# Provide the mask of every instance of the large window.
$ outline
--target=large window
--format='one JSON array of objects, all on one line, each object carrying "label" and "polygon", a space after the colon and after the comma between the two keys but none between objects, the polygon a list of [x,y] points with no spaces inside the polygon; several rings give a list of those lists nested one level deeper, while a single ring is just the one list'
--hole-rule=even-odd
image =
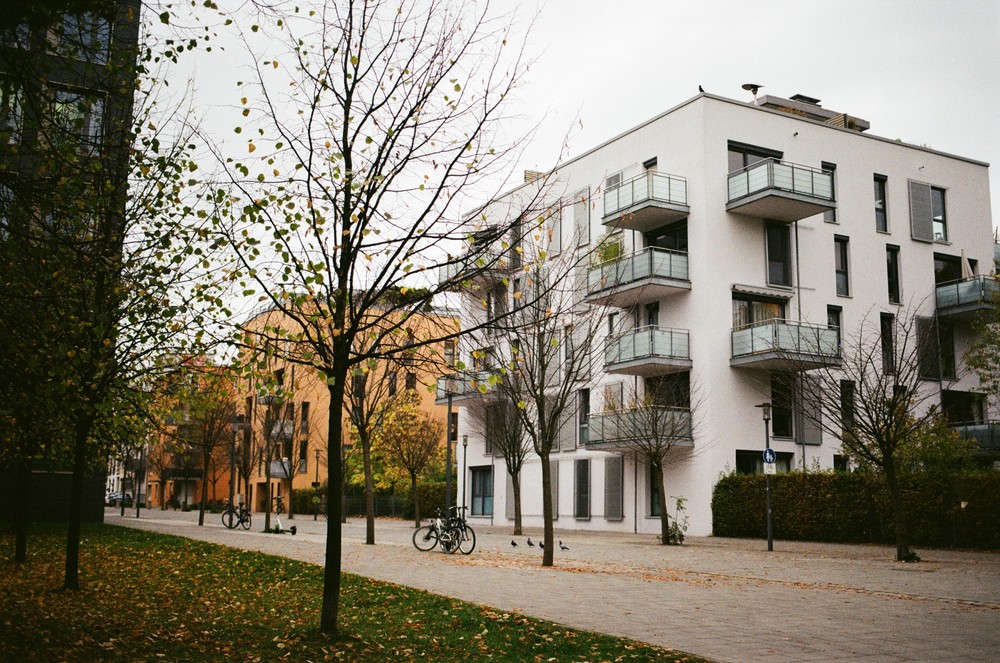
[{"label": "large window", "polygon": [[888,297],[891,303],[899,304],[900,300],[899,250],[899,246],[887,245],[886,251]]},{"label": "large window", "polygon": [[574,495],[574,517],[578,519],[590,519],[590,459],[577,459],[574,464],[575,468]]},{"label": "large window", "polygon": [[[823,161],[821,165],[822,170],[830,172],[834,190],[836,189],[836,164]],[[833,208],[824,212],[823,218],[825,223],[837,223],[837,212],[836,208]]]},{"label": "large window", "polygon": [[980,393],[945,390],[941,391],[942,411],[951,424],[978,424],[985,422],[985,395]]},{"label": "large window", "polygon": [[794,385],[792,379],[782,374],[771,374],[771,400],[772,408],[771,431],[773,437],[794,438],[793,414],[794,410]]},{"label": "large window", "polygon": [[943,188],[931,187],[932,223],[933,234],[935,241],[947,241],[948,237],[947,228],[947,223],[945,207],[945,192]]},{"label": "large window", "polygon": [[87,12],[80,14],[64,13],[62,24],[57,31],[56,37],[57,41],[56,52],[61,55],[74,59],[96,63],[103,63],[107,61],[111,35],[111,26],[108,20],[93,13]]},{"label": "large window", "polygon": [[919,376],[924,379],[938,380],[943,379],[952,379],[956,377],[955,345],[953,325],[948,321],[931,318],[917,318],[918,362]]},{"label": "large window", "polygon": [[21,84],[13,79],[5,78],[0,78],[0,143],[14,144],[19,142],[23,119],[23,96]]},{"label": "large window", "polygon": [[895,344],[894,340],[895,330],[895,316],[888,313],[880,313],[880,337],[882,357],[882,363],[883,373],[887,375],[895,373]]},{"label": "large window", "polygon": [[855,419],[855,382],[851,380],[840,380],[840,401],[841,419],[842,435],[847,435],[849,431],[853,428]]},{"label": "large window", "polygon": [[834,240],[835,248],[835,261],[836,293],[840,296],[850,296],[849,260],[849,241],[847,237],[839,236],[835,236]]},{"label": "large window", "polygon": [[662,248],[676,251],[687,252],[688,248],[688,229],[687,219],[644,234],[645,246]]},{"label": "large window", "polygon": [[876,174],[874,177],[874,198],[875,210],[876,230],[880,232],[888,232],[887,184],[887,179],[885,176]]},{"label": "large window", "polygon": [[654,469],[651,464],[647,463],[647,473],[648,479],[649,515],[652,517],[659,517],[661,514],[661,508],[662,502],[661,497],[662,487],[660,483],[656,478]]},{"label": "large window", "polygon": [[728,146],[728,162],[729,172],[732,173],[759,162],[770,158],[777,159],[782,159],[782,152],[778,151],[733,141],[729,141]]},{"label": "large window", "polygon": [[104,101],[100,98],[96,98],[87,93],[65,89],[55,90],[53,101],[52,112],[53,124],[49,130],[48,137],[50,144],[63,144],[68,141],[79,145],[82,150],[87,152],[95,150],[101,144],[103,129]]},{"label": "large window", "polygon": [[579,389],[578,396],[578,445],[582,447],[586,445],[589,441],[589,426],[590,404],[590,389]]},{"label": "large window", "polygon": [[960,280],[962,276],[961,258],[958,256],[951,256],[943,254],[934,253],[934,268],[935,284],[938,285],[955,281]]},{"label": "large window", "polygon": [[827,307],[827,324],[830,329],[834,329],[837,333],[838,348],[839,348],[842,323],[842,307],[831,305]]},{"label": "large window", "polygon": [[733,329],[740,329],[751,325],[774,319],[783,319],[785,314],[785,306],[783,302],[773,300],[753,299],[734,296],[732,301],[733,311]]},{"label": "large window", "polygon": [[471,476],[471,496],[472,500],[471,511],[472,515],[477,516],[488,516],[493,514],[493,476],[492,467],[488,466],[482,467],[474,467],[470,468]]},{"label": "large window", "polygon": [[772,285],[791,286],[792,282],[791,237],[790,227],[786,224],[768,223],[766,227],[767,273],[767,282]]},{"label": "large window", "polygon": [[946,242],[948,238],[945,193],[945,189],[918,182],[910,181],[909,186],[911,225],[911,235],[914,240],[929,242]]}]

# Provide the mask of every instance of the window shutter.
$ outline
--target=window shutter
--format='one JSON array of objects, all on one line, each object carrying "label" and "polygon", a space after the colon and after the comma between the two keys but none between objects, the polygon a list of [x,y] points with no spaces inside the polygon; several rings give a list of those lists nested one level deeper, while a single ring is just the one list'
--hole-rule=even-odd
[{"label": "window shutter", "polygon": [[808,377],[802,377],[803,381],[811,381],[801,389],[801,397],[796,428],[798,432],[800,443],[806,445],[818,445],[822,444],[821,411],[821,406],[816,397],[819,386]]},{"label": "window shutter", "polygon": [[610,520],[623,520],[623,456],[610,456],[605,459],[605,519]]},{"label": "window shutter", "polygon": [[506,481],[505,506],[505,517],[512,521],[515,517],[515,500],[513,486],[513,481],[510,473],[505,471]]},{"label": "window shutter", "polygon": [[558,519],[559,511],[559,464],[558,460],[550,460],[550,477],[552,505],[552,512],[553,520]]},{"label": "window shutter", "polygon": [[581,519],[590,519],[590,459],[576,459],[575,464],[574,492],[575,494],[574,517]]},{"label": "window shutter", "polygon": [[909,188],[911,227],[911,238],[918,241],[933,242],[933,230],[931,190],[930,185],[917,182],[909,181]]},{"label": "window shutter", "polygon": [[560,418],[558,436],[559,442],[559,446],[562,451],[571,451],[576,448],[575,439],[575,425],[578,403],[574,397],[571,401],[575,406],[567,407]]}]

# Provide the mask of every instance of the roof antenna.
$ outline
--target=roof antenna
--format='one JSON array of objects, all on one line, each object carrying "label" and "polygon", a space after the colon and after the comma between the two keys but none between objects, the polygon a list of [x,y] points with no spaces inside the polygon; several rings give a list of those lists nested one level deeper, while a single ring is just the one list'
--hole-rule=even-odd
[{"label": "roof antenna", "polygon": [[741,86],[744,90],[750,91],[754,97],[754,102],[756,105],[757,99],[757,93],[760,88],[764,87],[763,85],[754,83],[746,83]]}]

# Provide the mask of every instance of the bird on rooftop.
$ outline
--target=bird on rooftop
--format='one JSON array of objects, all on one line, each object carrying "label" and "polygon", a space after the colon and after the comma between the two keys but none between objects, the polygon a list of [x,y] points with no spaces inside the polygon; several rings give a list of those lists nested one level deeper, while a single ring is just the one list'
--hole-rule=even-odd
[{"label": "bird on rooftop", "polygon": [[528,547],[534,547],[534,543],[531,541],[530,537],[528,537],[527,542]]},{"label": "bird on rooftop", "polygon": [[512,538],[511,542],[511,546],[514,547],[518,547],[518,544]]},{"label": "bird on rooftop", "polygon": [[699,84],[698,89],[700,93],[704,93],[704,90],[702,86],[700,85]]},{"label": "bird on rooftop", "polygon": [[569,550],[568,546],[564,545],[562,541],[560,539],[559,544],[559,546],[561,550]]}]

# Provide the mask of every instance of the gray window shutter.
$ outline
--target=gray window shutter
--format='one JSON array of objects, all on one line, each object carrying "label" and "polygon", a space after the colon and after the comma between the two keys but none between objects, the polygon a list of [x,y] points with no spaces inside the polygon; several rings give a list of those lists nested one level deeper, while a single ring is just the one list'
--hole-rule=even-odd
[{"label": "gray window shutter", "polygon": [[552,504],[552,508],[553,520],[558,519],[559,511],[559,460],[550,460],[550,477]]},{"label": "gray window shutter", "polygon": [[622,456],[610,456],[605,459],[605,519],[610,520],[622,520],[624,516],[623,511],[623,479],[624,465]]},{"label": "gray window shutter", "polygon": [[909,190],[911,225],[911,238],[918,241],[933,242],[933,231],[931,189],[930,185],[909,180]]},{"label": "gray window shutter", "polygon": [[577,459],[574,464],[575,465],[574,488],[574,517],[580,519],[590,519],[590,459]]},{"label": "gray window shutter", "polygon": [[566,408],[560,419],[559,430],[558,436],[560,449],[564,451],[571,451],[576,448],[575,439],[575,428],[574,423],[576,420],[578,403],[576,399],[572,397],[572,406]]},{"label": "gray window shutter", "polygon": [[506,477],[505,510],[505,517],[510,520],[515,519],[515,503],[512,477],[509,472],[503,471]]}]

